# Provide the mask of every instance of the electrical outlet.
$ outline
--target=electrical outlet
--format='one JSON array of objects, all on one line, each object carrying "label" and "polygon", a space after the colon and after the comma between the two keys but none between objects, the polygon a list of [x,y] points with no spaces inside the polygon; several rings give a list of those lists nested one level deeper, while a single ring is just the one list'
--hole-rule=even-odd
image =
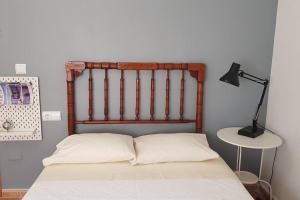
[{"label": "electrical outlet", "polygon": [[42,117],[43,121],[60,121],[61,119],[61,112],[59,111],[43,111],[42,113]]}]

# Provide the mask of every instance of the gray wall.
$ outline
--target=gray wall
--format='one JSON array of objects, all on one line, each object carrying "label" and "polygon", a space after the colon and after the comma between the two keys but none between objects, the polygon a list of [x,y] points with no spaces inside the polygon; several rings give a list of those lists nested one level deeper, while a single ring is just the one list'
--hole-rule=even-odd
[{"label": "gray wall", "polygon": [[[39,142],[1,142],[0,146],[2,174],[5,188],[28,188],[42,170],[42,159],[52,153],[57,143],[67,135],[66,102],[66,91],[64,63],[69,60],[143,61],[172,62],[203,62],[207,64],[207,78],[205,84],[204,130],[208,135],[210,143],[230,165],[234,167],[235,148],[219,141],[216,137],[216,133],[219,128],[233,126],[243,126],[249,124],[260,94],[259,86],[248,81],[242,80],[240,89],[219,82],[218,78],[228,69],[232,61],[237,61],[244,65],[246,71],[265,77],[269,76],[271,64],[277,0],[147,0],[105,0],[91,0],[87,1],[75,0],[53,0],[49,1],[33,0],[0,0],[0,76],[14,76],[14,63],[27,63],[28,75],[40,77],[40,86],[42,110],[61,110],[63,120],[59,122],[43,122],[43,140]],[[257,152],[245,151],[244,169],[256,171],[258,163]],[[140,127],[122,127],[123,132],[129,133],[132,131],[134,135],[157,131],[146,126]],[[171,125],[158,127],[164,130],[193,131],[193,126],[180,127]],[[120,129],[120,125],[112,127],[103,127],[102,131],[112,131]],[[185,107],[190,111],[187,115],[191,117],[194,103],[190,103]],[[188,91],[192,91],[196,84],[190,78]],[[118,104],[117,100],[112,95],[111,105]],[[143,107],[143,117],[148,113],[147,107]],[[175,99],[172,103],[173,108],[178,110]],[[117,79],[118,73],[114,72],[110,75]],[[128,109],[126,115],[130,116],[134,113]],[[111,86],[117,90],[118,86],[111,82]],[[132,97],[127,95],[127,105]],[[78,109],[83,112],[85,107]],[[130,73],[126,76],[135,76]],[[164,76],[163,71],[159,76]],[[131,94],[133,90],[128,89]]]}]

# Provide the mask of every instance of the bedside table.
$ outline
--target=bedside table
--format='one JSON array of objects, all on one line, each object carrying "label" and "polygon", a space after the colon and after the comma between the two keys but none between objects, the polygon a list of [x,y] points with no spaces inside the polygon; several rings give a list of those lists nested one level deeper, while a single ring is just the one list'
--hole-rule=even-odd
[{"label": "bedside table", "polygon": [[[266,181],[261,179],[263,161],[264,149],[270,149],[278,147],[282,144],[282,139],[278,136],[266,130],[263,134],[255,138],[246,137],[238,134],[238,130],[242,127],[232,127],[228,128],[220,129],[217,133],[218,138],[227,143],[237,146],[237,151],[236,174],[239,178],[243,184],[255,184],[259,182],[266,183],[270,189],[270,199],[272,199],[272,189],[270,183]],[[241,171],[241,166],[242,148],[258,149],[262,150],[260,165],[259,176],[247,171]]]}]

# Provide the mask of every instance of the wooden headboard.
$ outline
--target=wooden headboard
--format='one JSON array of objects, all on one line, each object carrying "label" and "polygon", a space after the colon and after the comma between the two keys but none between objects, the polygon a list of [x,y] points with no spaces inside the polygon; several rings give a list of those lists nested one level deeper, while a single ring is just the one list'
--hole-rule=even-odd
[{"label": "wooden headboard", "polygon": [[[138,63],[122,62],[118,63],[106,62],[66,62],[67,82],[68,117],[68,131],[69,135],[76,134],[76,124],[151,124],[174,123],[195,123],[196,127],[195,132],[202,133],[203,94],[203,87],[205,75],[205,65],[200,63]],[[76,120],[75,103],[75,86],[74,82],[77,76],[86,70],[89,72],[88,87],[89,94],[88,95],[88,119],[84,120]],[[125,93],[124,82],[124,70],[136,70],[136,90],[135,113],[135,119],[124,119],[124,97]],[[109,94],[108,75],[108,70],[120,70],[120,98],[119,119],[109,119],[109,109],[108,98]],[[184,119],[184,101],[185,97],[184,93],[185,85],[185,72],[190,71],[191,76],[195,78],[197,82],[197,99],[195,119]],[[104,119],[94,119],[93,112],[94,114],[93,89],[93,70],[105,70],[104,87]],[[166,70],[166,85],[165,108],[165,119],[155,119],[154,107],[155,107],[155,70]],[[169,119],[170,109],[170,70],[181,70],[180,97],[180,112],[177,119]],[[148,119],[140,119],[140,96],[141,92],[140,79],[140,70],[151,70],[151,80],[150,103],[149,107],[150,111],[150,115]]]}]

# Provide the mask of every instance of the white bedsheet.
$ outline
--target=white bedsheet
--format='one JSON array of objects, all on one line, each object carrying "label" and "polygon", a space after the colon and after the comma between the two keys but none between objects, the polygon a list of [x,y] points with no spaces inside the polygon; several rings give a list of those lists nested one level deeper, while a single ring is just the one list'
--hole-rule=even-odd
[{"label": "white bedsheet", "polygon": [[91,200],[186,200],[249,200],[253,199],[243,186],[235,175],[222,159],[218,159],[204,162],[168,163],[132,166],[128,163],[85,164],[73,164],[53,165],[45,168],[37,180],[30,189],[23,200],[82,200],[86,199]]}]

